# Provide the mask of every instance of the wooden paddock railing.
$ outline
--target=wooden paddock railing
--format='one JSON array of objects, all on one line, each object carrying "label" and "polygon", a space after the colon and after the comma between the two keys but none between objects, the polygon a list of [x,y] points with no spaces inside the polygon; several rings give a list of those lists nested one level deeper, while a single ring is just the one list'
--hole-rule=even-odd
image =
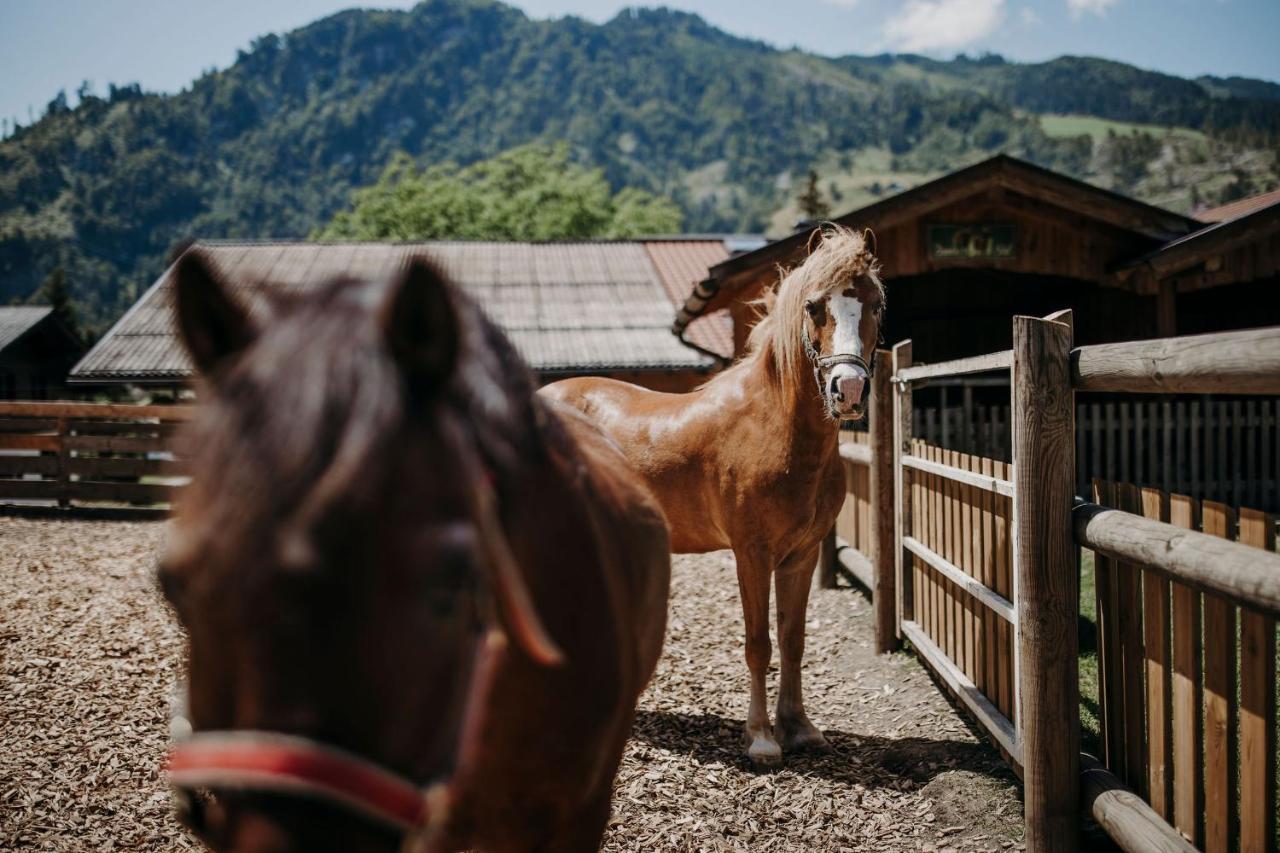
[{"label": "wooden paddock railing", "polygon": [[[1095,562],[1099,643],[1102,749],[1106,766],[1186,838],[1208,850],[1275,850],[1276,643],[1273,617],[1241,605],[1240,596],[1224,596],[1099,552]],[[1273,552],[1275,519],[1268,514],[1150,489],[1098,481],[1093,486],[1094,504]],[[1250,549],[1239,551],[1251,566],[1258,557]]]},{"label": "wooden paddock railing", "polygon": [[170,504],[182,477],[181,465],[172,453],[171,438],[178,425],[189,418],[189,406],[147,406],[62,403],[0,402],[0,505],[86,510],[127,507],[137,510]]},{"label": "wooden paddock railing", "polygon": [[[1206,503],[1199,520],[1183,499],[1161,501],[1124,486],[1091,502],[1075,499],[1075,392],[1280,394],[1280,328],[1072,349],[1072,315],[1061,312],[1043,319],[1015,317],[1013,350],[933,365],[913,365],[909,340],[879,361],[892,367],[873,385],[870,436],[842,446],[851,496],[824,557],[824,577],[843,564],[876,598],[877,646],[886,651],[902,638],[983,727],[1023,778],[1028,851],[1077,851],[1081,804],[1124,850],[1270,851],[1277,849],[1275,616],[1280,615],[1280,557],[1266,549],[1267,517],[1245,511],[1237,542],[1230,510]],[[1012,465],[948,450],[913,437],[912,388],[932,379],[1010,370]],[[1106,731],[1102,761],[1080,754],[1077,612],[1079,606],[1078,545],[1098,556],[1104,675],[1101,706]],[[1183,669],[1203,654],[1203,671]]]}]

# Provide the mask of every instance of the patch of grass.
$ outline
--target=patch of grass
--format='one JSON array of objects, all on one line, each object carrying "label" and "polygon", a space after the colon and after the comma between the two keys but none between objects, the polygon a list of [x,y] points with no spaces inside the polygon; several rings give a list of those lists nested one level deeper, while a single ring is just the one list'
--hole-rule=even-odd
[{"label": "patch of grass", "polygon": [[1203,132],[1189,128],[1164,126],[1116,121],[1090,116],[1053,114],[1042,114],[1040,118],[1041,127],[1049,137],[1071,137],[1083,135],[1090,135],[1096,143],[1105,138],[1110,130],[1119,135],[1127,135],[1133,133],[1147,133],[1157,137],[1172,135],[1204,142],[1206,138]]},{"label": "patch of grass", "polygon": [[1095,596],[1095,579],[1094,560],[1092,552],[1082,549],[1080,560],[1079,635],[1080,639],[1079,672],[1081,749],[1096,756],[1101,756],[1100,692]]}]

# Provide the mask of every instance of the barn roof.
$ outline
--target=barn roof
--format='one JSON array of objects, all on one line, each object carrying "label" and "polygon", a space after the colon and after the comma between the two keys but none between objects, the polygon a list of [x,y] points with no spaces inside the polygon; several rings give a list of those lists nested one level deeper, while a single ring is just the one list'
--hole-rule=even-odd
[{"label": "barn roof", "polygon": [[1237,200],[1229,203],[1199,211],[1194,214],[1195,218],[1205,223],[1216,223],[1228,221],[1248,215],[1268,207],[1280,205],[1280,188],[1271,191]]},{"label": "barn roof", "polygon": [[49,306],[8,306],[0,308],[0,350],[4,349],[24,335],[48,316],[54,310]]},{"label": "barn roof", "polygon": [[[716,261],[729,256],[722,240],[512,243],[500,242],[349,243],[257,242],[203,242],[199,244],[229,280],[246,283],[240,295],[251,307],[262,300],[260,282],[269,290],[296,291],[338,276],[365,278],[387,275],[414,254],[430,257],[506,330],[531,367],[543,373],[708,369],[716,362],[707,354],[680,343],[669,334],[670,317],[677,301],[669,293],[686,290]],[[193,370],[175,334],[170,267],[70,373],[73,382],[171,382],[189,379]],[[712,350],[720,344],[712,327],[702,337]]]}]

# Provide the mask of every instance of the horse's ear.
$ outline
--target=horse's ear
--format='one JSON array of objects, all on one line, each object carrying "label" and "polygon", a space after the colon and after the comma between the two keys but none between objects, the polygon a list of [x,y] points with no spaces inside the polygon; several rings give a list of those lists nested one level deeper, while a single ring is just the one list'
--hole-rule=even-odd
[{"label": "horse's ear", "polygon": [[196,247],[184,252],[176,262],[173,273],[178,327],[182,341],[196,368],[204,375],[211,376],[231,357],[244,350],[254,339],[256,331],[246,311],[232,296],[204,253]]},{"label": "horse's ear", "polygon": [[458,313],[448,284],[436,267],[425,260],[415,258],[392,284],[381,311],[380,319],[388,348],[401,369],[413,379],[436,383],[443,381],[453,372],[459,353],[460,341]]}]

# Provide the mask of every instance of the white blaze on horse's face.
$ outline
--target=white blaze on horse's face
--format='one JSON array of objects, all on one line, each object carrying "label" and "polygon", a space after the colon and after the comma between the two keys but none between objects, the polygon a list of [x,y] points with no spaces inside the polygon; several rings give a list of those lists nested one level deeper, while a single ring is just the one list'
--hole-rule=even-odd
[{"label": "white blaze on horse's face", "polygon": [[[855,355],[869,363],[870,352],[866,354],[860,332],[865,307],[851,289],[841,292],[833,292],[828,296],[827,309],[834,325],[829,355]],[[862,416],[861,404],[864,388],[869,379],[866,371],[858,365],[843,363],[833,365],[825,377],[825,393],[832,415],[841,419],[856,419]]]}]

